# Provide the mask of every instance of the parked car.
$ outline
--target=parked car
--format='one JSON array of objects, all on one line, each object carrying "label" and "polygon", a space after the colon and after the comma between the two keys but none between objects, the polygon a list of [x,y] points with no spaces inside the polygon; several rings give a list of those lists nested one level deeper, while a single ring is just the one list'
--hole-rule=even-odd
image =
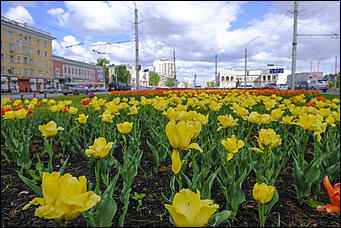
[{"label": "parked car", "polygon": [[276,87],[276,83],[274,82],[272,82],[267,84],[266,83],[265,88],[270,89],[275,89]]},{"label": "parked car", "polygon": [[112,82],[107,86],[109,86],[108,91],[123,91],[132,90],[132,87],[123,82]]},{"label": "parked car", "polygon": [[295,90],[299,90],[303,89],[308,90],[308,82],[306,81],[299,81],[301,82],[297,82],[295,85]]},{"label": "parked car", "polygon": [[44,88],[46,89],[42,89],[41,88],[40,93],[57,93],[58,92],[56,88],[54,87],[50,87],[52,86],[48,87]]},{"label": "parked car", "polygon": [[241,84],[236,88],[240,89],[244,89],[243,88],[249,89],[253,88],[252,85],[246,84],[248,85],[246,85],[242,83],[243,84]]},{"label": "parked car", "polygon": [[78,95],[81,94],[88,94],[89,92],[89,90],[88,89],[84,87],[79,84],[73,83],[69,83],[71,84],[66,84],[62,87],[61,92],[62,93],[65,95],[72,94]]},{"label": "parked car", "polygon": [[286,84],[278,84],[277,86],[276,84],[276,89],[281,90],[288,90],[288,85]]},{"label": "parked car", "polygon": [[316,81],[312,81],[308,83],[308,89],[311,90],[322,90],[323,92],[327,92],[328,88],[329,88],[329,84],[327,80],[314,80]]}]

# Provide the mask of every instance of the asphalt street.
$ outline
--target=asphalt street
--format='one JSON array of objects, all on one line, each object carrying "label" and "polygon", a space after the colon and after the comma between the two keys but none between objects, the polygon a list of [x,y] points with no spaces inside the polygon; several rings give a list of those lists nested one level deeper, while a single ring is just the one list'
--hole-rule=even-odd
[{"label": "asphalt street", "polygon": [[[43,98],[50,98],[54,97],[65,96],[61,93],[47,93],[45,94],[37,93],[31,92],[33,93],[1,93],[1,98],[21,99],[27,99],[38,98],[42,99]],[[331,89],[326,92],[321,92],[324,94],[340,95],[340,90]],[[108,92],[94,92],[96,96],[97,95],[110,93]]]}]

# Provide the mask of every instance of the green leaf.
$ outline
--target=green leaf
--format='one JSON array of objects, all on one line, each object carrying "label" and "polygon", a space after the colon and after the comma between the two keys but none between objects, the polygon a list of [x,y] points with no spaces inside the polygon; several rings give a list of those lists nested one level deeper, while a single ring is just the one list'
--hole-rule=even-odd
[{"label": "green leaf", "polygon": [[27,178],[22,175],[22,171],[21,169],[19,173],[17,170],[18,175],[22,181],[26,184],[32,189],[34,193],[38,195],[39,197],[43,197],[42,190],[42,188],[37,186],[36,184],[35,186],[35,182]]},{"label": "green leaf", "polygon": [[206,226],[215,227],[219,226],[220,224],[230,218],[231,218],[232,211],[224,210],[211,216],[207,223],[205,224]]},{"label": "green leaf", "polygon": [[303,202],[310,207],[315,208],[316,208],[321,205],[323,205],[325,204],[319,201],[309,200],[304,200]]}]

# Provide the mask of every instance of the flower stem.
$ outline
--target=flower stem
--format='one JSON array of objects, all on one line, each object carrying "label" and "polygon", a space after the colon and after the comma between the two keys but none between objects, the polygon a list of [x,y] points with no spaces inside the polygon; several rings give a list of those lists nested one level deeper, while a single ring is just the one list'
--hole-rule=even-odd
[{"label": "flower stem", "polygon": [[265,220],[264,209],[264,205],[258,202],[259,208],[259,215],[260,223],[260,227],[264,227],[265,225]]},{"label": "flower stem", "polygon": [[100,161],[101,160],[97,159],[97,163],[96,178],[96,188],[95,193],[99,195],[100,195],[99,190],[99,177],[100,165]]}]

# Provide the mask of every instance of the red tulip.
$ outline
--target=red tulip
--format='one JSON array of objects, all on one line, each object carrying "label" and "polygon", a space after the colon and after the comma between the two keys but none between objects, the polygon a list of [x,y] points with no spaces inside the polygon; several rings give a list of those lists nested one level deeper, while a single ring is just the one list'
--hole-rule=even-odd
[{"label": "red tulip", "polygon": [[329,181],[328,176],[325,176],[324,180],[323,181],[325,187],[328,193],[330,200],[332,204],[328,204],[323,206],[318,206],[317,209],[319,211],[326,211],[329,213],[340,213],[340,183],[335,184],[333,189]]}]

